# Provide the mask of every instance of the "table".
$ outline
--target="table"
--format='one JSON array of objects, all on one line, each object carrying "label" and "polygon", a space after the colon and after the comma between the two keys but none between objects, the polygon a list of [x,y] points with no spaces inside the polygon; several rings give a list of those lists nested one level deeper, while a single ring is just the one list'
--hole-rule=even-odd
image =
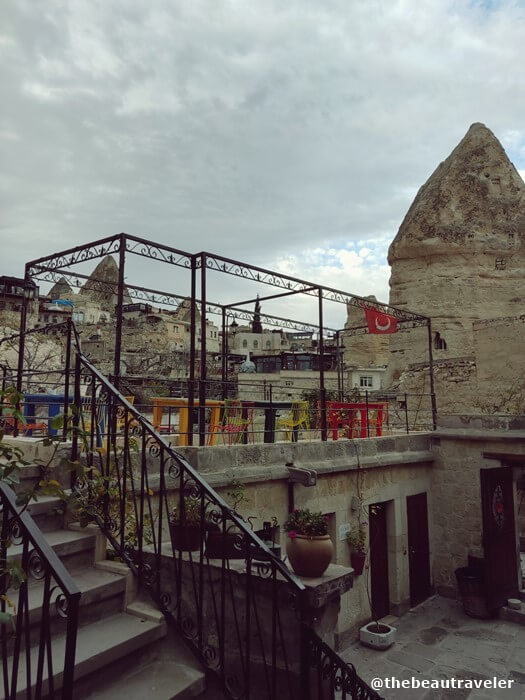
[{"label": "table", "polygon": [[[179,408],[179,445],[184,446],[188,445],[188,429],[189,419],[188,398],[162,397],[152,397],[153,407],[153,417],[152,421],[154,429],[160,431],[162,424],[162,417],[165,408]],[[224,401],[220,400],[205,399],[205,406],[211,408],[211,412],[208,439],[208,445],[215,445],[215,439],[220,423],[221,409],[224,405]],[[195,399],[193,403],[194,407],[199,407],[199,400]]]},{"label": "table", "polygon": [[240,402],[254,408],[261,408],[265,410],[264,441],[266,443],[275,443],[275,428],[277,411],[281,409],[291,409],[294,402],[288,401],[252,400],[254,401],[242,401]]},{"label": "table", "polygon": [[[382,436],[383,418],[388,415],[388,402],[382,402],[354,403],[336,402],[327,402],[327,429],[332,431],[332,439],[337,441],[339,429],[343,424],[349,427],[350,437],[366,438],[369,434],[369,427],[368,418],[371,411],[376,412],[375,429],[375,436]],[[355,419],[357,412],[359,412],[360,418],[360,432],[359,436],[354,435]]]}]

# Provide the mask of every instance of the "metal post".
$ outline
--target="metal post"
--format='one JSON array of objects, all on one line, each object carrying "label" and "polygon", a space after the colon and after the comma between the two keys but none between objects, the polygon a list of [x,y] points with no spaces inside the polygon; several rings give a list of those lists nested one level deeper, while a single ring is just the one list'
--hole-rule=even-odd
[{"label": "metal post", "polygon": [[[78,440],[78,432],[80,420],[81,406],[81,393],[80,389],[81,371],[81,362],[80,353],[77,347],[75,362],[74,400],[75,409],[73,419],[72,452],[72,461],[76,461],[79,457]],[[72,487],[74,486],[75,473],[73,469],[71,473]]]},{"label": "metal post", "polygon": [[116,326],[115,335],[114,358],[114,382],[117,389],[120,389],[121,359],[122,337],[122,316],[124,292],[125,255],[126,241],[125,234],[121,234],[119,245],[119,269],[116,312]]},{"label": "metal post", "polygon": [[193,445],[193,420],[194,398],[195,364],[196,330],[196,257],[192,255],[191,262],[191,289],[190,312],[190,356],[189,379],[188,412],[188,428],[187,445]]},{"label": "metal post", "polygon": [[65,369],[64,392],[64,413],[63,424],[62,439],[65,441],[67,437],[69,405],[69,391],[70,381],[71,359],[72,322],[72,320],[68,318],[65,360]]},{"label": "metal post", "polygon": [[318,341],[319,359],[319,375],[320,397],[321,419],[321,439],[326,442],[327,438],[326,391],[325,386],[324,361],[323,317],[323,295],[322,288],[318,288],[318,295],[319,319],[319,337]]},{"label": "metal post", "polygon": [[228,344],[226,308],[222,306],[222,339],[221,348],[222,362],[221,369],[222,391],[222,400],[226,400],[227,396],[228,370]]},{"label": "metal post", "polygon": [[206,381],[207,377],[206,358],[206,334],[207,330],[206,319],[206,256],[204,252],[201,255],[201,338],[200,361],[199,405],[199,446],[205,445],[206,433],[205,419],[206,411]]},{"label": "metal post", "polygon": [[343,376],[342,373],[342,361],[341,352],[342,348],[340,345],[340,332],[338,329],[336,332],[336,363],[337,375],[338,397],[339,402],[343,402],[344,398]]},{"label": "metal post", "polygon": [[369,399],[368,390],[365,391],[366,412],[366,417],[367,433],[367,437],[370,437],[370,431],[369,410]]},{"label": "metal post", "polygon": [[[26,292],[26,286],[29,280],[29,275],[27,265],[26,265],[24,278],[25,280],[22,301],[20,324],[19,349],[17,375],[17,384],[16,382],[17,393],[21,394],[23,381],[22,379],[24,363],[25,343],[25,338],[27,322],[27,313],[29,300],[28,300]],[[17,434],[16,423],[15,425],[15,434]]]},{"label": "metal post", "polygon": [[408,435],[410,431],[409,427],[408,406],[408,395],[405,391],[404,398],[405,396],[405,416],[406,432]]},{"label": "metal post", "polygon": [[437,426],[437,408],[434,383],[433,360],[431,319],[428,318],[427,325],[429,359],[429,368],[430,388],[431,396],[432,418],[433,431]]}]

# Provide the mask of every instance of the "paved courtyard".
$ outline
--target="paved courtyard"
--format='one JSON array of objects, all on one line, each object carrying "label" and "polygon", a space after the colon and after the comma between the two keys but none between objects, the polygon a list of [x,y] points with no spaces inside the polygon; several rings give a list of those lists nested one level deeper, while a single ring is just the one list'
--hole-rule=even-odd
[{"label": "paved courtyard", "polygon": [[423,679],[459,678],[466,679],[513,679],[515,684],[509,689],[403,689],[378,691],[387,700],[494,700],[525,700],[525,626],[496,619],[487,621],[473,619],[464,614],[460,603],[449,599],[435,596],[392,623],[398,630],[397,640],[391,648],[385,651],[368,649],[355,642],[340,654],[345,661],[353,663],[359,675],[370,684],[372,678]]}]

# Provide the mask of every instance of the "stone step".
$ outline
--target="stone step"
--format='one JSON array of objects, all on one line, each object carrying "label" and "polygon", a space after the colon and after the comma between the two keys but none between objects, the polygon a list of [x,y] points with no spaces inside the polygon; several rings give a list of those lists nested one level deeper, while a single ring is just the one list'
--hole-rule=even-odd
[{"label": "stone step", "polygon": [[[125,607],[126,578],[114,573],[93,567],[77,570],[74,574],[74,580],[81,593],[80,604],[80,616],[81,624],[85,624],[99,619],[104,616],[123,611]],[[39,624],[42,617],[43,581],[37,580],[30,580],[28,588],[28,609],[30,624]],[[56,589],[50,609],[51,618],[59,617],[54,605],[55,596],[59,594],[59,589]],[[7,590],[7,598],[16,601],[18,595],[16,590]]]},{"label": "stone step", "polygon": [[[81,593],[79,612],[79,625],[82,626],[126,610],[126,577],[92,567],[82,570],[75,571],[74,579]],[[29,635],[30,645],[38,644],[40,636],[40,626],[43,615],[43,601],[44,585],[43,581],[30,579],[28,589],[28,603]],[[59,614],[56,605],[57,599],[61,592],[57,587],[53,592],[49,609],[51,634],[59,634],[64,633],[66,626],[66,619]],[[10,589],[6,592],[8,600],[12,601],[17,609],[19,605],[18,591]],[[14,636],[7,643],[8,652],[12,651],[15,640]]]},{"label": "stone step", "polygon": [[[45,538],[62,562],[70,572],[90,566],[94,563],[95,556],[96,534],[91,530],[81,531],[65,530],[61,529],[59,530],[53,530],[45,533]],[[23,546],[14,544],[7,551],[7,557],[8,561],[21,558],[23,551]]]},{"label": "stone step", "polygon": [[60,498],[52,496],[39,496],[38,500],[29,502],[27,509],[34,521],[41,531],[45,533],[61,529],[64,523],[64,517],[66,509],[66,504]]},{"label": "stone step", "polygon": [[185,664],[174,661],[156,660],[140,668],[135,668],[120,676],[108,685],[86,696],[86,700],[128,700],[142,698],[149,700],[185,700],[201,696],[206,688],[204,673]]},{"label": "stone step", "polygon": [[[76,652],[75,683],[88,675],[92,675],[128,656],[132,666],[134,653],[147,645],[151,644],[165,636],[167,627],[164,622],[160,623],[124,613],[120,613],[87,625],[78,629]],[[53,678],[55,693],[62,687],[62,676],[65,647],[65,635],[59,635],[52,638]],[[16,700],[22,700],[27,694],[25,656],[22,656],[19,670]],[[37,646],[31,650],[31,668],[35,669],[39,651]],[[44,681],[46,688],[49,681],[47,661],[44,665]],[[0,689],[0,700],[5,700],[2,687]],[[7,658],[7,665],[11,669],[11,658]],[[77,697],[74,690],[73,697]]]}]

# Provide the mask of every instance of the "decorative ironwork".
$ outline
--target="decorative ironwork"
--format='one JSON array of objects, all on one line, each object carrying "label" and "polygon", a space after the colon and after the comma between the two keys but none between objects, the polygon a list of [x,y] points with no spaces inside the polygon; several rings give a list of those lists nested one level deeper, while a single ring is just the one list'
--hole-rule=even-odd
[{"label": "decorative ironwork", "polygon": [[[79,601],[81,594],[70,575],[49,545],[27,511],[21,510],[16,501],[16,495],[4,482],[0,482],[0,563],[2,570],[0,577],[0,612],[3,618],[11,614],[13,625],[7,624],[4,618],[0,626],[0,660],[3,697],[44,697],[72,700]],[[63,656],[52,650],[51,641],[53,616],[65,620],[64,628],[65,640]],[[18,564],[23,575],[18,574],[19,584],[17,591],[9,590],[10,581],[8,561],[10,547],[16,545],[18,549],[17,556]],[[28,586],[31,585],[31,605],[41,606],[42,612],[40,622],[37,626],[29,613]],[[62,676],[62,688],[59,694],[53,690],[53,678]],[[30,578],[36,579],[39,584],[30,584]],[[46,679],[42,673],[42,668],[46,668]],[[24,674],[19,674],[19,669],[24,669]]]},{"label": "decorative ironwork", "polygon": [[162,262],[188,269],[190,268],[193,255],[189,253],[147,240],[124,234],[125,246],[125,251]]},{"label": "decorative ironwork", "polygon": [[[199,254],[205,256],[206,266],[209,269],[279,288],[318,297],[320,291],[323,299],[354,306],[373,309],[393,316],[399,320],[408,320],[427,321],[426,317],[383,303],[374,301],[358,296],[303,280],[238,261],[228,259],[221,256],[206,253]],[[196,266],[200,267],[200,261]]]},{"label": "decorative ironwork", "polygon": [[306,663],[303,672],[306,676],[305,685],[309,687],[308,698],[319,700],[383,700],[383,698],[357,675],[356,670],[353,665],[345,663],[338,655],[309,628],[305,626],[303,630],[306,642]]},{"label": "decorative ironwork", "polygon": [[52,255],[43,257],[29,262],[26,266],[27,273],[32,277],[36,274],[39,267],[44,266],[49,269],[56,269],[65,268],[94,259],[119,252],[121,241],[121,234],[103,239],[80,246]]},{"label": "decorative ironwork", "polygon": [[[76,348],[78,361],[75,365],[75,395],[79,396],[81,379],[86,373],[91,375],[90,392],[98,398],[82,407],[86,425],[94,425],[100,418],[100,396],[104,396],[109,410],[101,440],[112,448],[99,451],[97,469],[108,488],[107,497],[95,501],[90,511],[119,557],[127,564],[168,620],[175,624],[209,669],[217,674],[228,697],[234,698],[306,700],[300,671],[305,665],[302,654],[307,645],[296,643],[306,632],[300,617],[305,587],[244,520],[228,505],[144,417]],[[90,478],[73,486],[87,507],[96,490],[90,491]],[[348,668],[335,654],[336,663],[335,679],[342,677]],[[80,452],[80,441],[73,435],[72,459],[78,459]],[[132,424],[140,427],[131,440],[128,429]],[[216,551],[207,549],[212,532]],[[375,700],[375,695],[345,696]]]}]

